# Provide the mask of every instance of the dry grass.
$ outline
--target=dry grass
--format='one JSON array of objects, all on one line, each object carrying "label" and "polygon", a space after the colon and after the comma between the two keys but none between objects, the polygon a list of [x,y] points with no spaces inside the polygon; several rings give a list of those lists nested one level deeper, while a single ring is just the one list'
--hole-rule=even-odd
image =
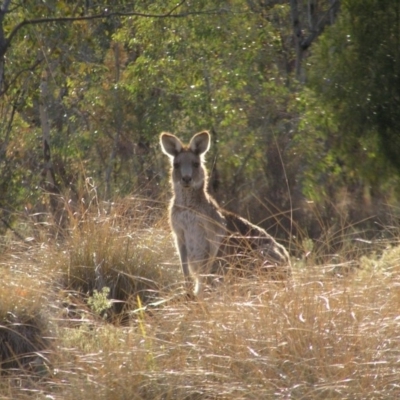
[{"label": "dry grass", "polygon": [[156,211],[153,203],[140,201],[126,202],[114,204],[109,212],[101,212],[97,211],[96,215],[90,214],[79,220],[71,230],[67,243],[68,251],[61,251],[57,260],[58,268],[63,274],[62,285],[71,291],[90,296],[97,292],[101,292],[105,287],[109,288],[110,297],[113,301],[112,311],[115,315],[133,308],[137,308],[136,298],[140,295],[140,301],[145,304],[158,298],[163,290],[170,284],[175,282],[175,270],[167,264],[174,256],[174,249],[168,231],[166,218],[155,217]]},{"label": "dry grass", "polygon": [[[256,399],[265,398],[298,399],[392,399],[400,397],[400,247],[393,246],[379,252],[354,260],[361,267],[344,276],[331,273],[332,266],[313,264],[312,257],[294,262],[293,282],[285,287],[261,278],[237,278],[216,287],[200,301],[188,301],[174,294],[178,291],[181,275],[165,218],[130,215],[118,208],[114,213],[89,215],[73,226],[69,236],[58,245],[34,244],[23,251],[14,247],[1,256],[1,268],[4,277],[0,293],[0,316],[11,310],[17,316],[21,310],[39,322],[42,335],[51,338],[44,353],[42,347],[34,350],[42,361],[39,366],[4,375],[0,382],[0,397],[6,399],[24,398],[79,399]],[[123,324],[110,324],[90,306],[87,300],[101,291],[100,278],[104,287],[110,287],[111,298],[119,290],[130,294],[124,299],[130,319]],[[73,319],[64,309],[70,306],[66,300],[71,290],[82,294]],[[153,303],[160,297],[170,300],[157,305]],[[139,285],[143,277],[152,284]],[[123,272],[124,280],[115,271]],[[101,273],[95,271],[101,263]]]}]

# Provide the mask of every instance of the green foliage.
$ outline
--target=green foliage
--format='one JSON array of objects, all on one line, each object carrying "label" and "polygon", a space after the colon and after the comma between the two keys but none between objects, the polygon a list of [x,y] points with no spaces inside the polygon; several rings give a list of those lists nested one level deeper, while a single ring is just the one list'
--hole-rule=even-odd
[{"label": "green foliage", "polygon": [[[275,186],[283,183],[283,167],[288,155],[283,149],[287,148],[290,138],[286,128],[293,116],[287,110],[290,94],[287,78],[277,66],[286,64],[291,56],[282,43],[288,30],[282,21],[289,16],[289,7],[278,5],[271,7],[268,15],[253,12],[243,1],[218,2],[217,13],[201,13],[214,8],[210,1],[193,5],[185,4],[180,12],[190,12],[194,9],[199,12],[186,18],[166,19],[142,19],[126,21],[112,37],[136,56],[135,61],[128,64],[123,74],[122,83],[130,94],[141,133],[155,142],[159,131],[169,130],[186,137],[201,129],[209,128],[214,138],[210,156],[210,168],[217,168],[220,179],[224,184],[223,201],[236,201],[229,206],[247,205],[241,199],[251,199],[251,193],[266,193],[272,203],[279,201],[283,209],[289,207],[287,200],[272,197],[277,191]],[[282,117],[276,118],[279,113]]]},{"label": "green foliage", "polygon": [[[40,146],[43,122],[39,112],[41,99],[40,84],[46,77],[48,88],[46,102],[51,138],[50,147],[57,190],[68,194],[73,202],[82,197],[85,179],[89,177],[96,181],[99,197],[108,199],[114,194],[123,195],[139,189],[155,197],[159,192],[157,174],[161,167],[155,163],[157,135],[164,130],[190,134],[205,127],[212,131],[214,140],[211,157],[214,166],[219,158],[225,162],[218,167],[222,182],[229,182],[234,177],[232,184],[225,184],[227,197],[240,199],[261,186],[274,192],[271,183],[280,179],[271,172],[276,170],[277,150],[287,145],[289,139],[284,126],[293,118],[286,111],[290,95],[288,73],[282,71],[289,63],[292,55],[286,44],[291,31],[286,22],[290,11],[288,6],[278,4],[268,8],[268,13],[256,12],[246,2],[235,0],[215,3],[208,1],[182,4],[177,12],[187,16],[178,18],[127,17],[29,25],[20,30],[7,56],[10,70],[17,75],[22,67],[29,69],[31,64],[23,65],[17,60],[27,60],[24,49],[28,41],[32,48],[39,48],[39,62],[30,76],[21,75],[6,95],[11,97],[17,87],[24,87],[24,93],[14,120],[8,148],[30,151],[29,163],[22,170],[10,155],[6,160],[9,176],[5,173],[3,203],[15,204],[16,208],[42,203],[43,208],[32,210],[42,212],[53,202],[45,196],[46,176],[42,175],[43,155]],[[38,9],[17,9],[10,14],[6,27],[10,29],[23,18],[54,17],[93,13],[99,10],[58,2],[42,4]],[[163,14],[176,6],[174,1],[135,4],[135,11],[144,14]],[[111,6],[110,10],[124,11],[126,5],[122,2]],[[276,114],[287,115],[278,120]],[[23,127],[22,135],[16,133]],[[22,180],[27,186],[18,185]]]},{"label": "green foliage", "polygon": [[[318,157],[325,165],[315,165],[321,176],[331,173],[341,175],[341,180],[348,184],[357,181],[380,189],[398,186],[398,181],[394,174],[399,175],[392,167],[399,168],[400,150],[399,121],[399,68],[400,56],[398,43],[400,39],[398,14],[399,10],[399,2],[370,0],[366,1],[350,0],[343,3],[341,13],[336,23],[327,29],[313,49],[313,53],[309,60],[308,72],[310,92],[304,92],[308,98],[306,124],[315,140],[322,139],[325,149],[316,148]],[[330,161],[330,159],[339,167],[336,171]],[[310,174],[316,178],[315,171]]]},{"label": "green foliage", "polygon": [[[158,136],[161,131],[172,131],[185,138],[202,129],[210,129],[213,138],[208,167],[213,171],[211,183],[222,188],[216,196],[231,209],[247,214],[254,222],[265,221],[266,229],[277,223],[289,232],[293,223],[282,212],[303,209],[304,198],[326,205],[346,192],[355,199],[394,200],[398,195],[393,188],[399,187],[395,172],[398,123],[398,53],[397,4],[386,0],[382,2],[350,0],[343,3],[340,17],[312,46],[311,56],[307,58],[307,86],[293,80],[295,60],[290,2],[214,1],[181,2],[171,16],[161,16],[178,6],[175,1],[157,1],[130,4],[124,1],[79,3],[60,1],[35,2],[23,7],[16,4],[5,17],[3,25],[6,34],[25,19],[88,16],[107,11],[120,14],[97,19],[26,24],[17,33],[7,51],[5,76],[7,87],[0,110],[0,199],[1,217],[10,226],[21,216],[14,212],[33,214],[39,222],[64,221],[64,201],[77,204],[85,198],[86,179],[94,179],[99,200],[136,192],[155,199],[161,197],[167,184],[158,146]],[[45,162],[42,144],[46,120],[49,126],[51,162]],[[54,174],[54,186],[49,197],[49,168]],[[46,106],[46,118],[40,112],[40,104]],[[47,82],[47,94],[41,91],[42,82]],[[140,16],[122,15],[128,11],[138,12]],[[306,10],[300,5],[300,17],[304,18]],[[322,3],[320,9],[324,14],[328,4]]]},{"label": "green foliage", "polygon": [[108,287],[103,287],[101,291],[100,292],[95,289],[94,288],[93,295],[88,298],[88,304],[89,306],[95,314],[101,315],[105,318],[107,318],[107,314],[105,312],[109,309],[111,308],[112,304],[111,300],[109,298],[110,288]]}]

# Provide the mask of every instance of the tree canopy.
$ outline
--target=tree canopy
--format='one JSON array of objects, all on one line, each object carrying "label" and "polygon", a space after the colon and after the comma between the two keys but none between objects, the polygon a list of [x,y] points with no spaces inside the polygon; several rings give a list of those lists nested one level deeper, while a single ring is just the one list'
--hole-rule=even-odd
[{"label": "tree canopy", "polygon": [[[399,46],[400,36],[400,3],[396,1],[352,1],[343,2],[341,15],[336,24],[323,36],[315,50],[310,62],[310,84],[320,102],[331,111],[338,124],[338,129],[343,132],[339,139],[349,156],[355,149],[361,158],[363,153],[367,153],[363,158],[372,159],[380,164],[390,164],[400,171],[400,116],[399,112],[400,86],[400,50]],[[376,175],[373,179],[380,179]]]},{"label": "tree canopy", "polygon": [[211,184],[216,196],[229,208],[255,215],[259,221],[275,214],[283,216],[279,224],[287,225],[295,210],[300,210],[294,217],[302,218],[305,201],[313,201],[321,205],[338,200],[345,190],[353,200],[379,202],[383,198],[397,199],[396,188],[400,166],[399,114],[399,2],[366,0],[254,1],[250,0],[202,1],[145,1],[133,4],[125,1],[41,1],[25,2],[4,0],[0,10],[0,211],[3,222],[9,227],[20,213],[50,212],[59,219],[60,197],[77,203],[85,190],[95,190],[98,197],[107,200],[134,192],[153,197],[161,196],[166,183],[164,161],[159,155],[158,134],[166,129],[187,138],[201,129],[209,129],[214,137],[208,166],[212,171]]}]

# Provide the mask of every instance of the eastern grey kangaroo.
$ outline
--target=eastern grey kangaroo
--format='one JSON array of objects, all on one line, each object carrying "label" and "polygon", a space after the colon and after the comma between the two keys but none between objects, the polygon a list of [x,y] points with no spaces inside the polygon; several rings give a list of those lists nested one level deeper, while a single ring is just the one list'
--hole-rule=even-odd
[{"label": "eastern grey kangaroo", "polygon": [[194,294],[198,296],[201,292],[202,278],[217,271],[221,272],[221,265],[245,264],[245,269],[254,263],[255,258],[261,261],[260,265],[272,273],[275,279],[288,279],[291,274],[291,268],[289,256],[285,248],[279,244],[263,229],[236,215],[221,208],[207,191],[207,172],[204,165],[204,156],[210,146],[210,135],[206,130],[194,135],[188,145],[183,144],[179,138],[172,134],[164,132],[160,135],[161,150],[170,157],[172,165],[171,178],[173,189],[173,195],[170,206],[170,222],[179,254],[183,273],[186,283],[190,286],[193,278],[195,283]]}]

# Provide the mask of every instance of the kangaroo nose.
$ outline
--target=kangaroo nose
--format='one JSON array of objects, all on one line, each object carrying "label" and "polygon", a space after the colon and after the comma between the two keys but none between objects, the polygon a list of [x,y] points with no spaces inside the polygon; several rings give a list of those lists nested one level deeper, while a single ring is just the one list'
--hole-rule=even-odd
[{"label": "kangaroo nose", "polygon": [[183,176],[182,179],[183,183],[188,184],[191,182],[192,178],[189,176]]}]

